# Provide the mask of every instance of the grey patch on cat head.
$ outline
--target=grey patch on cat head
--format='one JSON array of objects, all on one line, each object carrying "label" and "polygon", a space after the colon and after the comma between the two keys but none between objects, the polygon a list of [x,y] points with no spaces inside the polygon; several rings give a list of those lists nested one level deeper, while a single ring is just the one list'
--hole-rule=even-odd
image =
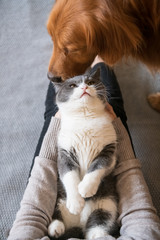
[{"label": "grey patch on cat head", "polygon": [[57,93],[56,98],[57,102],[67,102],[72,94],[73,94],[74,88],[79,86],[83,81],[83,75],[79,75],[81,76],[77,76],[66,80],[66,81],[59,83],[54,83],[55,88],[57,89]]},{"label": "grey patch on cat head", "polygon": [[98,68],[93,72],[92,72],[88,75],[91,75],[89,76],[95,79],[100,80],[100,68]]},{"label": "grey patch on cat head", "polygon": [[67,79],[67,80],[63,82],[64,81],[55,82],[53,83],[56,90],[56,98],[57,102],[62,102],[60,103],[66,102],[68,101],[70,97],[73,93],[74,89],[79,86],[83,82],[89,85],[93,85],[93,87],[95,87],[97,94],[98,98],[104,102],[106,102],[106,89],[102,82],[101,83],[100,74],[100,68],[97,69],[97,70],[92,73],[90,73],[73,77],[74,78]]}]

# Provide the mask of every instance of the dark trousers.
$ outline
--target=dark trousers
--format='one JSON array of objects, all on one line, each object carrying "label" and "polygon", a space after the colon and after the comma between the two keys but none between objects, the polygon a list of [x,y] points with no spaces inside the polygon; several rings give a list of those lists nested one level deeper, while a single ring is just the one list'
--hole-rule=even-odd
[{"label": "dark trousers", "polygon": [[[108,66],[104,63],[97,63],[91,70],[92,72],[96,70],[98,68],[100,68],[101,74],[101,80],[106,87],[107,91],[107,95],[109,104],[113,107],[115,114],[116,112],[117,117],[120,117],[122,122],[126,128],[129,134],[129,132],[127,124],[127,117],[124,109],[123,100],[120,88],[115,75],[113,71],[107,67]],[[39,153],[44,136],[47,130],[52,116],[54,116],[58,110],[58,108],[55,102],[55,91],[52,83],[49,83],[49,85],[47,93],[45,105],[46,107],[44,116],[45,120],[44,124],[38,143],[35,153],[34,158],[39,155]],[[34,163],[34,159],[33,161],[30,172],[30,174]]]}]

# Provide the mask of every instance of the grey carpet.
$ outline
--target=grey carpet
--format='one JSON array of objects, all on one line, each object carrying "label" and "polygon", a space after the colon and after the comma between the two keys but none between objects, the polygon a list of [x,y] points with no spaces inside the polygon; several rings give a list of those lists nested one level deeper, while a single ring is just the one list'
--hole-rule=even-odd
[{"label": "grey carpet", "polygon": [[[48,64],[52,49],[52,44],[50,38],[47,33],[46,26],[47,18],[53,3],[53,0],[0,0],[0,101],[0,239],[5,240],[8,231],[11,227],[20,204],[26,184],[29,171],[34,153],[43,124],[44,104],[48,82],[46,76]],[[148,93],[160,90],[160,77],[157,73],[155,81],[142,64],[129,62],[126,64],[122,63],[115,67],[115,71],[121,87],[125,102],[125,106],[128,117],[128,122],[132,136],[137,156],[141,161],[144,174],[152,195],[154,204],[160,215],[160,176],[159,172],[160,148],[160,114],[151,109],[146,101],[146,97]]]},{"label": "grey carpet", "polygon": [[17,211],[19,209],[20,203],[26,184],[29,171],[34,153],[43,124],[44,105],[47,88],[49,82],[47,78],[47,69],[52,47],[52,43],[46,29],[46,23],[53,1],[45,0],[0,0],[0,240],[6,239],[6,234],[13,222]]}]

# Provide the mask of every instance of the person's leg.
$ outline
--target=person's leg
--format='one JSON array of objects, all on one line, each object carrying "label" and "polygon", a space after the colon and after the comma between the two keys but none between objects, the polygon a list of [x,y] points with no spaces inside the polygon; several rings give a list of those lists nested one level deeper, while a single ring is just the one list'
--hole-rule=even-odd
[{"label": "person's leg", "polygon": [[133,150],[134,150],[132,139],[128,128],[127,121],[127,117],[125,112],[124,107],[123,99],[119,84],[113,70],[106,65],[103,61],[100,61],[93,66],[90,71],[92,72],[96,71],[96,69],[100,68],[101,78],[102,83],[105,85],[107,92],[107,96],[109,104],[112,106],[114,111],[118,118],[119,116],[123,124],[128,132],[131,142]]},{"label": "person's leg", "polygon": [[105,86],[107,91],[107,96],[109,104],[113,107],[114,112],[116,113],[117,117],[120,117],[122,122],[128,131],[128,127],[126,121],[127,123],[127,117],[124,108],[123,100],[120,88],[116,77],[114,73],[104,62],[100,62],[95,65],[94,66],[91,70],[91,72],[97,71],[95,70],[99,68],[100,68],[101,76],[101,80]]},{"label": "person's leg", "polygon": [[47,94],[46,96],[45,107],[44,120],[44,124],[41,132],[40,135],[34,156],[31,167],[29,174],[29,178],[34,164],[34,161],[35,157],[39,155],[40,150],[43,140],[44,137],[47,131],[48,127],[50,123],[51,117],[55,115],[58,110],[58,108],[55,102],[55,90],[53,85],[50,81],[48,88]]}]

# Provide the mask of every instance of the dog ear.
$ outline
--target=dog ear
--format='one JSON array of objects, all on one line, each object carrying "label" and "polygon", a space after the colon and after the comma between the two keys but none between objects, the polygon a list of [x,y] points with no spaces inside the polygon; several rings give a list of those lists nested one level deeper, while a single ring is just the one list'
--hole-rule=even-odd
[{"label": "dog ear", "polygon": [[[141,32],[137,25],[135,24],[135,20],[130,16],[126,16],[123,11],[116,7],[116,5],[113,7],[109,0],[109,5],[106,0],[105,3],[103,7],[97,9],[96,15],[101,17],[95,19],[94,15],[90,15],[82,19],[82,23],[84,31],[84,35],[86,39],[87,49],[89,49],[97,55],[101,56],[106,63],[111,66],[121,59],[123,56],[128,57],[131,53],[135,54],[141,45],[143,44],[143,40]],[[103,14],[105,11],[105,15]],[[115,18],[112,16],[116,16]]]},{"label": "dog ear", "polygon": [[104,40],[102,36],[104,35],[102,33],[101,35],[101,30],[98,22],[96,21],[90,17],[90,18],[87,19],[87,25],[85,21],[83,24],[84,34],[86,39],[87,49],[90,49],[93,53],[95,50],[95,55],[99,54],[98,53],[97,50],[98,49],[96,48],[101,49],[101,45],[105,45],[103,43]]}]

